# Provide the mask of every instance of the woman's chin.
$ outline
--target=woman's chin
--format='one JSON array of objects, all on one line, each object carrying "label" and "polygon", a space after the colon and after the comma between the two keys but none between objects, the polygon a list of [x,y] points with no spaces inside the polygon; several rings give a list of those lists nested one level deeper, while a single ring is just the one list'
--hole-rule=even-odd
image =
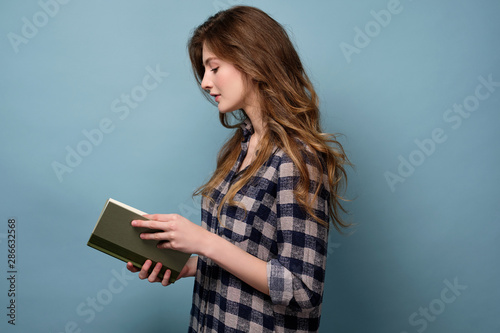
[{"label": "woman's chin", "polygon": [[225,114],[226,113],[230,113],[237,110],[237,109],[230,108],[226,108],[220,107],[220,104],[218,107],[219,113]]}]

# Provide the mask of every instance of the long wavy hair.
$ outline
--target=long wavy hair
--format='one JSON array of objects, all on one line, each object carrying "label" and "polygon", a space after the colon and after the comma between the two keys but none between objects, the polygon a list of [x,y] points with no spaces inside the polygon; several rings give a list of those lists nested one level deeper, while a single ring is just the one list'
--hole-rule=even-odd
[{"label": "long wavy hair", "polygon": [[[202,50],[204,45],[219,58],[234,65],[254,87],[260,104],[265,133],[259,144],[259,149],[255,159],[238,180],[230,189],[219,206],[219,212],[224,203],[236,204],[233,199],[235,195],[270,157],[274,147],[282,148],[290,157],[300,172],[300,179],[294,191],[297,201],[314,219],[328,227],[328,221],[321,220],[314,212],[312,207],[319,193],[324,172],[328,177],[327,188],[330,192],[328,214],[332,223],[339,232],[342,227],[350,226],[341,219],[341,211],[346,212],[342,204],[343,198],[341,194],[347,184],[345,165],[350,165],[342,146],[337,140],[335,135],[322,132],[320,126],[320,116],[317,96],[298,55],[285,30],[280,24],[258,8],[246,6],[235,6],[212,16],[205,22],[195,29],[188,43],[188,50],[195,78],[200,86],[205,70],[202,59]],[[227,114],[219,113],[223,127],[236,129],[233,135],[225,142],[218,155],[216,169],[209,181],[196,190],[194,194],[209,197],[212,191],[220,184],[236,162],[241,150],[243,131],[239,125],[247,118],[243,110]],[[307,167],[304,157],[317,168],[316,173]],[[204,91],[206,97],[210,100],[209,92]],[[228,119],[232,115],[237,122]]]}]

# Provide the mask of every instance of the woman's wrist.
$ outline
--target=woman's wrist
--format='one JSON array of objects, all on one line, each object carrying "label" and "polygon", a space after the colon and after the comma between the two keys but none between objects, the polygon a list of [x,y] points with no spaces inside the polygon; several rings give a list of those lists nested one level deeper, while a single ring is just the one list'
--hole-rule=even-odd
[{"label": "woman's wrist", "polygon": [[186,276],[195,276],[196,274],[198,260],[198,256],[193,256],[188,259],[188,263],[187,264],[189,268],[188,272]]},{"label": "woman's wrist", "polygon": [[200,243],[200,250],[198,254],[208,258],[212,258],[213,254],[216,250],[214,249],[216,248],[219,241],[223,240],[221,237],[211,232],[207,232],[205,238],[204,236],[202,240]]}]

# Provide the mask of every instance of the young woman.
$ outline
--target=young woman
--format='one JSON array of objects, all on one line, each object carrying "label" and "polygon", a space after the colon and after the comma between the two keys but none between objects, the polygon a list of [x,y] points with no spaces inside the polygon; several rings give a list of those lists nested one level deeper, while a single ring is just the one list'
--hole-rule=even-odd
[{"label": "young woman", "polygon": [[[319,328],[326,262],[329,221],[339,230],[346,226],[338,215],[342,209],[340,191],[346,180],[344,167],[348,161],[341,146],[332,135],[321,133],[317,97],[298,56],[283,27],[262,11],[253,7],[239,6],[215,14],[195,30],[188,44],[189,53],[195,76],[203,91],[217,102],[222,125],[235,129],[234,134],[220,150],[214,175],[195,194],[202,194],[202,226],[197,225],[176,214],[146,215],[152,221],[133,221],[132,226],[163,230],[153,234],[142,234],[141,238],[161,241],[159,247],[197,254],[190,258],[179,277],[195,276],[190,332],[312,332]],[[168,285],[169,270],[161,281],[157,276],[162,264],[157,264],[150,275],[151,261],[147,260],[139,272],[139,278]],[[134,272],[138,271],[128,262],[127,267]]]}]

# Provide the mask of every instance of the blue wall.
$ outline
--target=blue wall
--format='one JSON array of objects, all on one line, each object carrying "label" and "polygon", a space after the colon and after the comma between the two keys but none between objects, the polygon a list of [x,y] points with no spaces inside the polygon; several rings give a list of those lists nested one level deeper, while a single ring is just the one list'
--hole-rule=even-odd
[{"label": "blue wall", "polygon": [[[350,171],[350,220],[358,225],[350,236],[331,235],[321,332],[383,332],[499,332],[500,271],[498,261],[500,234],[499,148],[500,102],[500,1],[427,1],[421,0],[307,1],[78,1],[24,1],[3,1],[0,5],[0,159],[0,264],[2,276],[0,284],[1,332],[184,332],[188,324],[193,279],[183,279],[170,288],[150,284],[125,271],[122,263],[85,246],[106,198],[112,197],[149,212],[178,212],[199,223],[199,208],[190,195],[213,171],[216,153],[229,132],[218,124],[217,109],[204,99],[193,81],[185,43],[192,29],[218,10],[239,2],[260,7],[288,27],[321,98],[324,129],[345,134],[341,141],[356,167]],[[8,268],[8,232],[16,231],[15,266]],[[8,324],[11,300],[15,301],[15,326]],[[16,296],[9,296],[11,274]]]}]

